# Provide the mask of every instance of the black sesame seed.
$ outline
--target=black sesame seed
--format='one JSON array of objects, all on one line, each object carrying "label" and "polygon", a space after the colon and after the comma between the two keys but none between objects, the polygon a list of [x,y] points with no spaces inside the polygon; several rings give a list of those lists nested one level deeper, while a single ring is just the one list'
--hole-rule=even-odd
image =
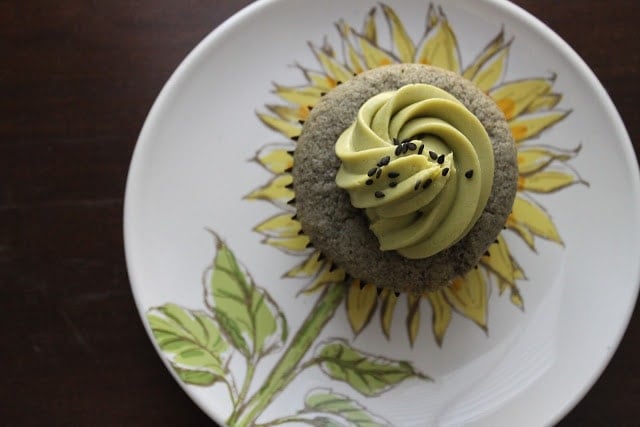
[{"label": "black sesame seed", "polygon": [[386,157],[381,158],[379,162],[378,161],[378,166],[382,167],[383,166],[388,165],[390,161],[390,157],[388,156],[384,156]]},{"label": "black sesame seed", "polygon": [[432,180],[433,179],[429,178],[424,182],[423,187],[423,189],[426,189],[428,187],[432,184]]},{"label": "black sesame seed", "polygon": [[373,167],[375,168],[371,168],[367,173],[368,176],[370,177],[377,173],[377,167]]},{"label": "black sesame seed", "polygon": [[395,172],[389,172],[388,175],[389,178],[397,178],[399,175],[399,173]]},{"label": "black sesame seed", "polygon": [[403,147],[402,145],[398,145],[395,150],[394,154],[397,156],[399,156],[402,152]]},{"label": "black sesame seed", "polygon": [[376,174],[376,178],[380,179],[378,178],[380,178],[382,173],[382,169],[379,169]]},{"label": "black sesame seed", "polygon": [[430,158],[434,160],[436,160],[438,157],[437,153],[434,153],[436,152],[430,150],[429,153]]},{"label": "black sesame seed", "polygon": [[291,137],[292,140],[297,142],[299,138],[299,135],[296,135]]},{"label": "black sesame seed", "polygon": [[449,168],[444,168],[442,171],[442,176],[446,176],[448,174],[449,170]]},{"label": "black sesame seed", "polygon": [[465,176],[467,179],[471,179],[473,175],[474,171],[471,169],[465,172]]},{"label": "black sesame seed", "polygon": [[395,182],[390,182],[389,185],[389,187],[394,188],[397,186],[397,182],[393,181]]},{"label": "black sesame seed", "polygon": [[422,154],[425,147],[423,143],[419,148],[418,153],[418,154]]},{"label": "black sesame seed", "polygon": [[373,180],[372,179],[368,179],[365,183],[367,185],[371,185],[373,184]]},{"label": "black sesame seed", "polygon": [[407,145],[409,150],[413,151],[417,149],[417,145],[415,143],[411,142],[410,141]]},{"label": "black sesame seed", "polygon": [[445,155],[443,154],[441,154],[437,159],[437,163],[439,164],[443,164],[445,159]]},{"label": "black sesame seed", "polygon": [[414,186],[414,190],[418,190],[420,188],[421,182],[419,179]]},{"label": "black sesame seed", "polygon": [[396,291],[394,293],[395,297],[399,297],[400,296],[400,292]]},{"label": "black sesame seed", "polygon": [[402,152],[404,153],[408,152],[409,148],[409,144],[411,143],[406,143],[402,145],[404,146],[403,147]]},{"label": "black sesame seed", "polygon": [[405,144],[411,141],[413,139],[410,137],[408,138],[406,138],[400,143]]},{"label": "black sesame seed", "polygon": [[384,198],[385,196],[385,194],[381,191],[377,190],[374,194],[376,198]]}]

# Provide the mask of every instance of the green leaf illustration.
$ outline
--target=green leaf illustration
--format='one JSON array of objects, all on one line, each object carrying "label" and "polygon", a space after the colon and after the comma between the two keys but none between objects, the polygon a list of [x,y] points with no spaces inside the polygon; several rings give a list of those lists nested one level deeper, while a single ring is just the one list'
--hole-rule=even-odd
[{"label": "green leaf illustration", "polygon": [[285,317],[275,302],[264,289],[257,287],[249,274],[239,263],[234,254],[218,236],[212,232],[215,238],[217,251],[214,260],[208,279],[205,284],[206,303],[213,312],[220,325],[222,331],[232,345],[248,359],[253,360],[276,350],[282,346],[287,338],[288,329]]},{"label": "green leaf illustration", "polygon": [[174,304],[169,303],[162,306],[148,310],[146,316],[156,342],[181,379],[190,384],[208,386],[225,376],[225,355],[228,345],[221,334],[215,321],[206,313],[189,310]]},{"label": "green leaf illustration", "polygon": [[172,365],[174,370],[182,381],[188,384],[200,386],[209,386],[220,380],[220,377],[216,375],[206,371],[202,371],[183,369],[173,364]]},{"label": "green leaf illustration", "polygon": [[305,409],[299,414],[310,413],[321,413],[311,421],[314,426],[346,426],[371,427],[390,426],[389,422],[378,416],[371,414],[367,409],[357,402],[344,395],[336,393],[329,389],[315,389],[308,394],[305,400]]},{"label": "green leaf illustration", "polygon": [[365,353],[351,347],[345,340],[336,339],[323,345],[316,358],[322,370],[333,379],[346,382],[357,391],[367,396],[377,396],[408,378],[428,379],[428,377],[414,369],[412,365],[405,361],[396,361]]},{"label": "green leaf illustration", "polygon": [[319,416],[306,422],[314,427],[350,427],[350,425],[348,424],[336,422],[336,421],[332,419],[327,417]]}]

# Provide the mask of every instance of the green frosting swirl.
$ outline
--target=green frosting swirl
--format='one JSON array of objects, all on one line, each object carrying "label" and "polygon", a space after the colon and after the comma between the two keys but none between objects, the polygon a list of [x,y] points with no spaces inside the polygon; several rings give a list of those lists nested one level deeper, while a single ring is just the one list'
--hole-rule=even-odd
[{"label": "green frosting swirl", "polygon": [[407,258],[426,258],[453,245],[468,233],[480,216],[490,195],[494,172],[494,164],[492,144],[481,122],[455,97],[436,87],[424,84],[409,84],[397,90],[378,94],[363,104],[358,113],[355,123],[343,132],[336,143],[335,150],[342,163],[336,177],[337,186],[348,191],[352,205],[366,210],[371,229],[378,239],[381,250],[396,250]]}]

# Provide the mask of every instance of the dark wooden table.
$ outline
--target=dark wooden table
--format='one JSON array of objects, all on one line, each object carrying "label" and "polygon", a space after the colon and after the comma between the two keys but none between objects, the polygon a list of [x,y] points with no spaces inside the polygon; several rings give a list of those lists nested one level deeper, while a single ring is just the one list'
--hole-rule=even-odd
[{"label": "dark wooden table", "polygon": [[[125,268],[122,237],[123,194],[129,160],[145,116],[166,79],[198,40],[250,0],[44,1],[0,0],[0,316],[2,328],[0,359],[3,376],[0,389],[0,422],[4,425],[107,425],[211,425],[207,417],[193,404],[168,375],[147,338],[134,305]],[[638,154],[640,150],[640,45],[639,41],[640,3],[636,0],[517,0],[518,4],[537,16],[568,41],[594,70],[618,107]],[[640,330],[637,311],[613,360],[587,397],[563,420],[562,425],[631,425],[640,420]]]}]

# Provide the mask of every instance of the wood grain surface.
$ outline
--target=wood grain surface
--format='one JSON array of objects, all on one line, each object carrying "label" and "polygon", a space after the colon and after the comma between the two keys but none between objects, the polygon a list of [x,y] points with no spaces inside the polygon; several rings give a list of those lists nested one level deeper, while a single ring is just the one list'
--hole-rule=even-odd
[{"label": "wood grain surface", "polygon": [[[250,0],[188,0],[32,1],[0,0],[0,278],[1,364],[3,375],[0,390],[0,424],[11,426],[187,426],[212,425],[211,421],[192,403],[166,371],[144,331],[130,291],[123,251],[122,224],[123,196],[128,165],[142,123],[160,89],[181,60],[209,32]],[[615,103],[627,127],[637,155],[640,150],[640,45],[636,31],[640,23],[640,3],[636,0],[516,0],[518,4],[541,19],[569,43],[595,72]],[[636,313],[614,358],[594,387],[560,424],[564,426],[633,425],[640,417],[640,327]]]}]

